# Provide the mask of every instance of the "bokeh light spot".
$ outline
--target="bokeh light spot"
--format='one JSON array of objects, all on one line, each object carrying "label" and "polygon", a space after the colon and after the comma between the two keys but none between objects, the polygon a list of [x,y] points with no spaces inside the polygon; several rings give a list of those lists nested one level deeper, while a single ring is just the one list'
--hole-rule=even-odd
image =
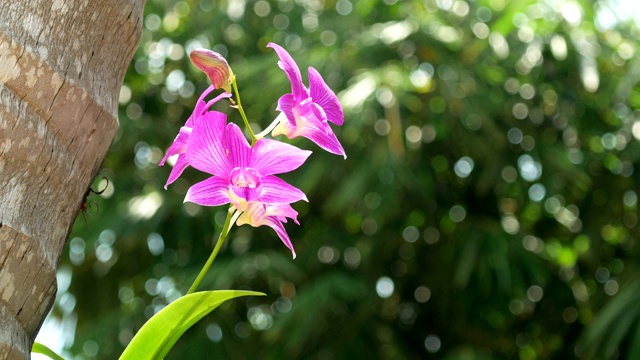
[{"label": "bokeh light spot", "polygon": [[393,294],[394,288],[394,282],[388,277],[382,277],[377,280],[376,285],[376,292],[380,298],[388,298]]},{"label": "bokeh light spot", "polygon": [[431,291],[428,287],[424,286],[420,286],[415,290],[414,295],[415,298],[418,303],[425,303],[430,299],[431,295]]},{"label": "bokeh light spot", "polygon": [[543,290],[540,286],[536,285],[532,285],[534,286],[529,287],[527,291],[527,297],[530,301],[535,302],[539,302],[542,298],[544,294]]},{"label": "bokeh light spot", "polygon": [[454,164],[454,171],[458,177],[463,178],[467,178],[470,174],[474,168],[474,160],[469,157],[466,156],[461,158]]},{"label": "bokeh light spot", "polygon": [[206,334],[210,341],[215,342],[220,342],[222,340],[223,336],[222,330],[220,326],[214,323],[211,323],[207,325],[206,330]]},{"label": "bokeh light spot", "polygon": [[430,353],[435,353],[439,351],[441,347],[441,341],[439,337],[435,335],[431,334],[426,337],[425,342],[424,341],[426,350]]}]

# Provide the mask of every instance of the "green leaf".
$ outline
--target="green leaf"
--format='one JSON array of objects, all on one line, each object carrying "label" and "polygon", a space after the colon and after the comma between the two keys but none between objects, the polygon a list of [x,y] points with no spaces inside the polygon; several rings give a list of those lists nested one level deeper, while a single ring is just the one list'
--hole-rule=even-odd
[{"label": "green leaf", "polygon": [[583,335],[581,342],[585,347],[590,356],[611,357],[620,346],[625,338],[633,337],[632,330],[633,323],[640,315],[637,304],[640,299],[640,282],[637,281],[629,284],[621,291],[602,309]]},{"label": "green leaf", "polygon": [[64,360],[64,358],[57,354],[52,350],[46,346],[40,343],[36,342],[35,341],[32,348],[32,352],[35,353],[42,354],[54,360]]},{"label": "green leaf", "polygon": [[242,296],[265,296],[264,293],[249,291],[227,290],[199,292],[184,296],[170,304],[147,321],[129,344],[120,358],[121,360],[132,359],[140,360],[149,359],[162,359],[169,351],[186,330],[225,301]]},{"label": "green leaf", "polygon": [[640,322],[637,322],[637,318],[636,321],[636,326],[635,333],[631,339],[628,352],[629,357],[627,358],[632,359],[636,359],[640,358]]}]

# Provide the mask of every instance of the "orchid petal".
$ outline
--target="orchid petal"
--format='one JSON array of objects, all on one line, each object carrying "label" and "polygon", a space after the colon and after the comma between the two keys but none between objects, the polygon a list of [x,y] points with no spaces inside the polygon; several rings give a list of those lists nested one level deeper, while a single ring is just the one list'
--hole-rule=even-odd
[{"label": "orchid petal", "polygon": [[270,43],[266,46],[275,50],[280,59],[278,65],[286,74],[291,84],[293,96],[296,100],[301,100],[307,97],[308,93],[302,81],[300,72],[298,66],[286,50],[274,43]]},{"label": "orchid petal", "polygon": [[306,137],[314,142],[319,146],[325,150],[335,154],[342,155],[346,160],[346,155],[342,146],[339,142],[328,123],[323,118],[323,112],[316,103],[310,102],[303,102],[297,109],[297,114],[298,126],[293,135]]},{"label": "orchid petal", "polygon": [[292,208],[290,204],[282,204],[278,205],[273,205],[266,207],[266,210],[264,216],[274,216],[281,220],[281,221],[285,223],[287,222],[286,218],[291,218],[295,223],[299,225],[297,218],[298,213]]},{"label": "orchid petal", "polygon": [[[268,213],[274,211],[273,206],[266,206],[261,203],[254,202],[247,204],[245,212],[242,213],[236,222],[238,226],[248,224],[254,227],[259,227],[263,225],[267,225],[276,231],[276,233],[287,247],[292,251],[294,259],[296,255],[288,235],[282,223],[282,220],[275,216],[267,216]],[[283,208],[290,207],[288,204],[282,206]],[[292,209],[290,210],[294,212],[296,212]]]},{"label": "orchid petal", "polygon": [[192,127],[197,119],[208,111],[210,107],[218,101],[224,98],[228,98],[232,96],[232,94],[225,92],[221,93],[213,99],[206,102],[204,100],[205,97],[215,89],[213,86],[209,86],[202,94],[198,100],[196,104],[195,108],[193,112],[187,121],[185,126]]},{"label": "orchid petal", "polygon": [[218,176],[226,177],[232,168],[222,140],[224,133],[226,121],[226,115],[222,113],[214,111],[210,111],[203,115],[195,125],[189,138],[185,154],[190,165],[199,170]]},{"label": "orchid petal", "polygon": [[200,96],[196,103],[195,107],[192,113],[186,122],[185,126],[192,127],[195,122],[195,120],[205,112],[207,108],[207,103],[203,100],[216,88],[210,85]]},{"label": "orchid petal", "polygon": [[266,176],[262,178],[262,190],[258,200],[268,205],[271,204],[286,204],[296,202],[300,200],[308,201],[306,195],[299,189],[274,176]]},{"label": "orchid petal", "polygon": [[327,123],[324,128],[320,128],[313,126],[307,126],[299,128],[295,135],[297,135],[305,137],[312,141],[325,150],[329,152],[334,154],[341,155],[346,159],[346,154],[342,146],[335,135],[330,128]]},{"label": "orchid petal", "polygon": [[328,132],[332,132],[331,128],[329,127],[327,122],[325,113],[320,106],[314,103],[310,97],[307,100],[300,103],[294,110],[294,114],[296,114],[297,126],[299,128],[303,128],[309,126],[313,126],[324,129]]},{"label": "orchid petal", "polygon": [[184,154],[189,137],[192,129],[187,127],[181,127],[180,132],[172,144],[159,164],[159,166],[163,166],[168,158],[174,155],[179,155],[171,171],[168,179],[165,185],[165,189],[178,178],[189,164]]},{"label": "orchid petal", "polygon": [[216,206],[229,203],[230,199],[228,194],[229,190],[229,185],[228,180],[215,176],[193,185],[188,190],[184,200],[186,202],[191,202],[205,206]]},{"label": "orchid petal", "polygon": [[292,145],[278,141],[266,139],[261,139],[253,146],[252,163],[248,165],[253,167],[263,176],[284,173],[294,170],[301,166],[311,154],[311,151],[302,150]]},{"label": "orchid petal", "polygon": [[297,136],[295,133],[297,128],[293,125],[285,118],[286,119],[281,119],[281,120],[271,133],[272,137],[276,137],[280,135],[285,135],[287,138],[292,139],[296,137]]},{"label": "orchid petal", "polygon": [[185,151],[187,142],[192,129],[188,127],[181,127],[181,128],[176,138],[172,144],[167,151],[165,155],[161,161],[160,160],[159,166],[163,166],[169,157],[178,154],[183,154]]},{"label": "orchid petal", "polygon": [[235,123],[230,123],[226,126],[225,133],[225,137],[223,143],[232,168],[237,167],[244,168],[249,166],[251,157],[251,147],[241,130]]},{"label": "orchid petal", "polygon": [[288,235],[281,221],[274,217],[267,217],[263,219],[262,223],[272,228],[276,233],[287,248],[289,248],[292,253],[294,259],[296,258],[296,254],[292,244]]},{"label": "orchid petal", "polygon": [[240,216],[237,221],[237,225],[242,226],[240,225],[249,224],[253,226],[261,226],[261,222],[266,214],[266,207],[263,203],[259,202],[252,202],[247,204],[246,209]]},{"label": "orchid petal", "polygon": [[166,183],[164,187],[165,189],[178,178],[189,164],[184,155],[179,155],[177,160],[172,169]]},{"label": "orchid petal", "polygon": [[276,110],[280,111],[286,115],[286,118],[290,124],[295,126],[296,122],[294,113],[293,112],[293,108],[295,105],[294,99],[292,94],[284,94],[278,101],[278,105]]},{"label": "orchid petal", "polygon": [[323,109],[327,116],[327,120],[337,125],[342,125],[344,121],[344,114],[338,98],[325,82],[319,73],[313,67],[309,67],[308,71],[309,81],[309,88],[311,97],[315,103],[319,105]]},{"label": "orchid petal", "polygon": [[232,94],[230,93],[224,92],[222,93],[221,93],[213,99],[206,102],[206,106],[203,110],[203,112],[209,110],[210,107],[217,102],[224,98],[228,98],[232,97]]}]

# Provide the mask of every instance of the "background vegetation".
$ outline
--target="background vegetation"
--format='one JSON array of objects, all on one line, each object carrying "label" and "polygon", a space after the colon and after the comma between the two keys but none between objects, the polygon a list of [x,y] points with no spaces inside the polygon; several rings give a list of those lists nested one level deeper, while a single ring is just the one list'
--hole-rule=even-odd
[{"label": "background vegetation", "polygon": [[[278,97],[291,89],[273,51],[264,47],[270,40],[284,46],[299,64],[306,80],[306,67],[315,66],[339,95],[346,111],[345,126],[335,129],[349,156],[346,162],[303,139],[294,144],[315,151],[305,166],[285,179],[307,192],[310,202],[294,204],[302,226],[286,225],[299,255],[295,260],[269,228],[236,227],[202,287],[209,289],[249,289],[267,292],[268,297],[234,300],[200,322],[177,344],[169,359],[229,358],[236,359],[304,358],[461,359],[640,358],[640,305],[637,172],[640,148],[639,26],[628,17],[616,17],[616,5],[606,1],[398,0],[203,0],[195,1],[147,0],[142,41],[129,70],[121,94],[120,130],[93,188],[107,191],[88,196],[86,220],[79,216],[61,264],[58,298],[49,321],[60,323],[66,354],[81,359],[115,359],[139,327],[156,311],[185,292],[209,254],[226,210],[182,203],[186,189],[204,176],[191,169],[166,191],[162,188],[171,168],[156,166],[209,81],[188,62],[188,52],[195,47],[210,48],[225,55],[237,76],[247,114],[258,130],[272,122]],[[239,123],[239,114],[224,106],[216,107]]]}]

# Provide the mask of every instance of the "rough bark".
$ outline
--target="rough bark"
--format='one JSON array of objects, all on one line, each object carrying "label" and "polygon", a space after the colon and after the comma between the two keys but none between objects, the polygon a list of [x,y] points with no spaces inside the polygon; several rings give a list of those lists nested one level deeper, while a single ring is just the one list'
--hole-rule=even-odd
[{"label": "rough bark", "polygon": [[0,359],[29,359],[32,342],[54,300],[56,289],[56,270],[64,244],[84,199],[84,195],[106,154],[117,129],[118,96],[125,72],[139,41],[144,0],[13,0],[0,2]]}]

